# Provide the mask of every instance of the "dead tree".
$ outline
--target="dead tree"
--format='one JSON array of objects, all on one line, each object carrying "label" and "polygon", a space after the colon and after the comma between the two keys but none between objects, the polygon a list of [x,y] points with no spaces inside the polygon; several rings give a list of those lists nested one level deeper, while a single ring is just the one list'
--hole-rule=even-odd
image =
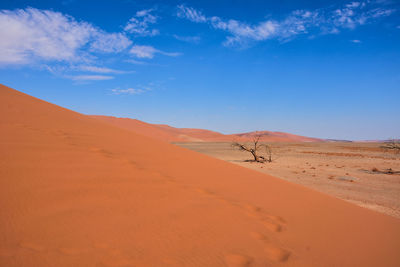
[{"label": "dead tree", "polygon": [[393,139],[391,140],[381,147],[388,150],[391,150],[395,152],[396,153],[400,153],[400,140],[397,140]]},{"label": "dead tree", "polygon": [[[253,138],[251,145],[241,144],[243,143],[234,142],[232,143],[232,147],[240,150],[241,151],[246,151],[251,153],[254,159],[253,161],[263,163],[268,162],[272,162],[272,152],[270,146],[266,144],[260,144],[259,141],[262,135],[258,134]],[[263,147],[266,154],[265,156],[261,155],[259,155],[259,152],[263,149]]]}]

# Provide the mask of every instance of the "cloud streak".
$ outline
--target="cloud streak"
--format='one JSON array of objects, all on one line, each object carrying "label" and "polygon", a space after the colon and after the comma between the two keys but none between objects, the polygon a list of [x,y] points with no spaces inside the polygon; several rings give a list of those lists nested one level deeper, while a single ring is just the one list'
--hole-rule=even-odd
[{"label": "cloud streak", "polygon": [[150,30],[150,25],[155,24],[157,21],[158,17],[152,14],[153,10],[154,9],[145,9],[147,10],[143,10],[136,12],[135,16],[130,19],[124,28],[125,31],[133,34],[137,36],[154,36],[159,34],[159,30],[158,29],[154,29]]},{"label": "cloud streak", "polygon": [[69,78],[75,81],[97,81],[110,80],[115,78],[113,76],[97,75],[78,75],[74,76],[70,76]]},{"label": "cloud streak", "polygon": [[202,12],[191,7],[188,7],[184,5],[178,5],[177,10],[177,16],[181,18],[185,18],[193,22],[201,23],[205,23],[210,19],[206,17],[206,16],[202,14]]},{"label": "cloud streak", "polygon": [[138,58],[145,58],[152,59],[156,53],[168,56],[176,57],[181,55],[181,53],[175,52],[168,52],[162,51],[157,49],[152,46],[142,45],[135,45],[129,50],[130,54]]},{"label": "cloud streak", "polygon": [[123,33],[108,33],[86,22],[79,22],[67,15],[57,12],[46,10],[40,10],[33,8],[13,10],[0,10],[0,64],[28,64],[37,61],[62,61],[67,62],[88,61],[92,55],[88,51],[95,53],[113,53],[120,52],[128,47],[133,43]]},{"label": "cloud streak", "polygon": [[174,34],[173,37],[178,40],[181,41],[189,43],[199,43],[201,38],[198,36],[182,36]]},{"label": "cloud streak", "polygon": [[75,68],[76,70],[89,72],[96,73],[110,74],[111,73],[117,74],[132,73],[132,71],[127,71],[117,70],[105,67],[92,66],[88,65],[83,65]]},{"label": "cloud streak", "polygon": [[136,95],[141,94],[147,91],[149,91],[148,90],[133,88],[121,89],[117,88],[115,89],[111,89],[112,94],[117,95],[121,95],[125,94],[130,95]]},{"label": "cloud streak", "polygon": [[223,44],[226,46],[232,46],[236,45],[243,46],[251,42],[275,39],[282,41],[288,41],[302,34],[336,34],[345,29],[354,29],[359,26],[371,23],[376,20],[393,14],[396,10],[379,6],[379,3],[370,1],[361,1],[357,2],[352,2],[339,7],[334,7],[312,10],[295,10],[281,20],[268,19],[255,24],[251,24],[233,19],[224,19],[217,16],[206,16],[201,11],[185,5],[177,5],[177,17],[188,20],[192,22],[208,24],[211,28],[223,31],[228,34]]}]

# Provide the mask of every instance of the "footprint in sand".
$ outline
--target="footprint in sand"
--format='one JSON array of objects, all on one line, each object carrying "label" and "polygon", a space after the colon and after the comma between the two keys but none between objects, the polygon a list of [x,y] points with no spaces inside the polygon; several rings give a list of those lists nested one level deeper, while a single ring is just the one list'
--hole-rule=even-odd
[{"label": "footprint in sand", "polygon": [[50,130],[48,131],[44,131],[47,133],[62,139],[69,145],[74,146],[79,145],[75,143],[74,142],[74,138],[70,133],[62,131],[63,130]]},{"label": "footprint in sand", "polygon": [[282,217],[273,215],[265,215],[265,218],[272,220],[276,222],[278,222],[282,224],[286,224],[286,222]]},{"label": "footprint in sand", "polygon": [[22,248],[28,249],[36,252],[41,252],[45,251],[45,247],[40,245],[33,242],[28,241],[24,241],[22,242],[18,245]]},{"label": "footprint in sand", "polygon": [[265,212],[263,212],[261,208],[253,205],[245,204],[247,205],[240,205],[245,211],[245,212],[247,216],[255,218],[260,220],[264,218],[265,216]]},{"label": "footprint in sand", "polygon": [[291,254],[288,250],[283,249],[271,243],[270,242],[267,236],[266,236],[261,233],[256,232],[252,232],[251,235],[254,238],[263,242],[265,246],[264,250],[266,254],[266,255],[269,259],[274,261],[283,262],[288,260]]},{"label": "footprint in sand", "polygon": [[255,232],[251,232],[250,235],[255,239],[266,242],[269,241],[269,238],[265,235],[261,233]]},{"label": "footprint in sand", "polygon": [[200,189],[196,189],[197,192],[209,197],[215,197],[215,193],[209,190],[198,188]]},{"label": "footprint in sand", "polygon": [[[261,207],[256,206],[249,204],[247,204],[243,205],[239,203],[229,202],[231,205],[237,206],[241,208],[246,210],[246,214],[251,217],[257,218],[269,231],[276,232],[278,233],[283,231],[283,227],[282,225],[286,223],[284,219],[283,218],[279,216],[271,215],[263,211]],[[209,197],[215,198],[225,202],[228,202],[228,201],[217,195],[214,192],[207,190],[199,188],[196,191]]]},{"label": "footprint in sand", "polygon": [[167,175],[162,175],[164,174],[160,173],[161,176],[165,178],[166,182],[175,184],[176,183],[177,183],[176,179],[172,177]]},{"label": "footprint in sand", "polygon": [[250,205],[246,205],[242,206],[246,211],[246,213],[248,216],[257,218],[260,217],[261,213],[261,208],[256,206]]},{"label": "footprint in sand", "polygon": [[[130,165],[136,169],[137,170],[141,170],[141,171],[145,170],[148,171],[150,170],[145,168],[135,161],[127,158],[122,158],[123,163]],[[114,157],[113,155],[112,157]]]},{"label": "footprint in sand", "polygon": [[252,265],[253,259],[250,257],[245,255],[237,254],[230,254],[225,257],[225,261],[228,267],[247,267]]},{"label": "footprint in sand", "polygon": [[111,152],[101,148],[96,147],[92,147],[88,149],[92,152],[93,152],[97,153],[105,157],[110,158],[115,158],[115,155]]},{"label": "footprint in sand", "polygon": [[235,202],[230,201],[219,195],[212,191],[200,188],[199,188],[195,191],[206,196],[207,197],[215,199],[223,203],[232,205],[233,206],[237,206]]},{"label": "footprint in sand", "polygon": [[271,215],[270,215],[265,212],[259,207],[251,205],[245,205],[244,207],[247,211],[247,215],[253,217],[258,218],[267,229],[274,232],[280,232],[284,229],[283,228],[282,224],[285,224],[285,220],[279,216]]},{"label": "footprint in sand", "polygon": [[265,251],[268,258],[274,261],[283,262],[287,261],[289,258],[291,254],[290,252],[284,249],[271,245],[267,245],[264,251]]},{"label": "footprint in sand", "polygon": [[275,232],[282,232],[283,228],[282,225],[275,223],[265,220],[263,220],[262,223],[268,230]]}]

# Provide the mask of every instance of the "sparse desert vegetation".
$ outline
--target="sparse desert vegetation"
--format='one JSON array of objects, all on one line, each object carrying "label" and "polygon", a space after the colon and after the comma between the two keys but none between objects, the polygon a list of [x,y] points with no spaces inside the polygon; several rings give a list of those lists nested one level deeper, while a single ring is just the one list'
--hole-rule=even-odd
[{"label": "sparse desert vegetation", "polygon": [[[261,144],[260,139],[263,135],[256,134],[253,138],[252,142],[248,143],[244,143],[234,142],[231,144],[232,148],[237,149],[241,151],[249,152],[253,157],[253,162],[263,163],[268,162],[272,162],[272,151],[270,145],[266,143],[262,143]],[[252,160],[247,160],[250,161]]]}]

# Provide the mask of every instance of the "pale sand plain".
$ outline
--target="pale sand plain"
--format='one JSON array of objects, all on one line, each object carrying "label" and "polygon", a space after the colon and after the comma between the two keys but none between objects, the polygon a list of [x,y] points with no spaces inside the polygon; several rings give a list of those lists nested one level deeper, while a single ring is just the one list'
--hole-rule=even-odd
[{"label": "pale sand plain", "polygon": [[0,266],[12,267],[17,266],[113,266],[117,267],[142,266],[400,266],[400,219],[372,211],[302,186],[129,131],[32,97],[0,85]]},{"label": "pale sand plain", "polygon": [[[400,154],[382,148],[383,143],[335,142],[301,143],[269,143],[273,152],[273,162],[265,164],[245,161],[251,158],[251,154],[233,149],[230,142],[213,143],[209,142],[198,142],[196,143],[177,143],[177,145],[248,168],[253,169],[295,183],[306,186],[350,202],[363,207],[381,212],[395,217],[400,218]],[[391,175],[389,168],[393,171]]]}]

